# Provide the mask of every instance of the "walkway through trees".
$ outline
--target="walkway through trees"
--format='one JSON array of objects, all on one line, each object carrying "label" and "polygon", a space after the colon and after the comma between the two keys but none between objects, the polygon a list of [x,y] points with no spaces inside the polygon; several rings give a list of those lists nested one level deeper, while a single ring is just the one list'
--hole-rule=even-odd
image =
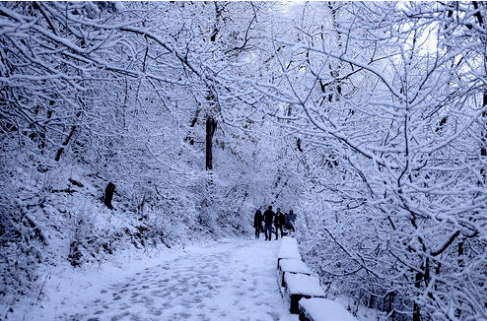
[{"label": "walkway through trees", "polygon": [[26,320],[32,317],[37,320],[86,320],[95,321],[110,320],[114,321],[131,320],[201,320],[298,321],[298,316],[289,314],[277,287],[276,276],[276,257],[280,242],[269,242],[249,240],[230,240],[222,242],[192,247],[183,250],[161,250],[156,257],[142,260],[131,258],[123,268],[105,268],[99,272],[77,272],[66,280],[65,276],[53,279],[47,283],[47,299],[39,306],[24,315]]}]

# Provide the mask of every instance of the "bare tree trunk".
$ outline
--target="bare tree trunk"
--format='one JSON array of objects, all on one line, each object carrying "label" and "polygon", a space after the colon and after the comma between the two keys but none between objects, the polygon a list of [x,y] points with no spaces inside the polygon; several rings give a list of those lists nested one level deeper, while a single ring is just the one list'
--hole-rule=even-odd
[{"label": "bare tree trunk", "polygon": [[74,133],[76,129],[76,126],[73,125],[70,133],[66,139],[62,144],[63,147],[59,148],[55,158],[56,163],[57,162],[60,160],[61,156],[64,151],[65,146],[67,146]]},{"label": "bare tree trunk", "polygon": [[215,133],[217,124],[213,117],[209,116],[208,116],[206,124],[206,170],[212,170],[213,166],[212,161],[212,140],[214,133]]},{"label": "bare tree trunk", "polygon": [[[58,162],[60,160],[61,156],[64,151],[64,147],[68,145],[72,137],[76,130],[76,125],[72,125],[71,128],[71,130],[65,141],[62,144],[63,147],[59,148],[59,149],[54,160]],[[78,112],[76,116],[78,119],[81,115],[81,112]]]},{"label": "bare tree trunk", "polygon": [[109,209],[113,209],[113,207],[111,203],[113,196],[115,188],[115,186],[113,183],[109,182],[106,188],[105,194],[105,198],[104,200],[105,204]]},{"label": "bare tree trunk", "polygon": [[[420,307],[419,306],[416,301],[414,301],[413,306],[413,316],[412,320],[415,321],[421,321]],[[416,272],[416,280],[415,287],[419,289],[421,286],[421,281],[423,277],[423,274],[418,272],[417,274]]]}]

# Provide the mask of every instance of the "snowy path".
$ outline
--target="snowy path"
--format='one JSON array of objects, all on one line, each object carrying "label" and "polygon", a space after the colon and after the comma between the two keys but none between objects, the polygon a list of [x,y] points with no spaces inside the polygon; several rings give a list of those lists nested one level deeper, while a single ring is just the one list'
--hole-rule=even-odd
[{"label": "snowy path", "polygon": [[93,271],[75,272],[68,277],[51,278],[49,282],[51,289],[47,289],[48,299],[42,303],[43,307],[37,307],[24,314],[25,320],[85,320],[89,321],[156,320],[199,320],[298,321],[298,316],[289,314],[280,295],[276,280],[276,258],[280,242],[269,242],[249,240],[227,240],[217,243],[195,246],[181,250],[160,251],[153,258],[133,259],[120,268],[103,268],[93,276]]}]

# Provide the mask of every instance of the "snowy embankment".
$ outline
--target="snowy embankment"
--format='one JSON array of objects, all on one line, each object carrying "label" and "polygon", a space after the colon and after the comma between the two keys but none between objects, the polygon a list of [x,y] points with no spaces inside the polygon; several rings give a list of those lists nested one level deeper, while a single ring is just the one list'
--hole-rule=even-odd
[{"label": "snowy embankment", "polygon": [[124,320],[199,320],[298,321],[298,315],[291,315],[276,286],[276,259],[281,242],[270,242],[236,239],[177,249],[154,250],[144,253],[116,254],[117,260],[97,266],[85,266],[74,269],[67,264],[46,272],[46,281],[44,287],[45,298],[34,304],[26,304],[9,315],[9,320],[34,320],[38,321],[69,320],[111,321]]}]

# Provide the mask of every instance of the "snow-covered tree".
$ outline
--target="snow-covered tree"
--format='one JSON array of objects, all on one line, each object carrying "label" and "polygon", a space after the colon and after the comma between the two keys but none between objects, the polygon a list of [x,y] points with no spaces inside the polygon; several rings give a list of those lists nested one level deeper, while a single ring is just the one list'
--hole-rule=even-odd
[{"label": "snow-covered tree", "polygon": [[[20,3],[6,2],[0,5],[1,83],[0,125],[2,150],[0,234],[4,285],[0,291],[12,295],[25,292],[26,283],[35,281],[35,262],[68,258],[73,266],[97,257],[103,252],[112,253],[125,237],[137,247],[160,241],[168,245],[221,233],[244,233],[251,228],[247,218],[248,185],[244,173],[237,179],[228,174],[241,164],[252,166],[242,151],[249,151],[232,127],[224,128],[220,110],[253,103],[242,99],[245,88],[227,83],[230,68],[240,67],[229,62],[246,48],[246,32],[252,25],[254,3],[130,3],[84,2]],[[209,116],[217,121],[217,129],[213,138],[215,153],[221,153],[212,160],[220,167],[209,175],[205,172],[205,124]],[[114,211],[105,208],[100,200],[109,181],[115,186]],[[66,227],[59,231],[60,223]]]},{"label": "snow-covered tree", "polygon": [[[339,289],[394,317],[473,320],[486,319],[485,309],[485,185],[487,145],[486,114],[486,6],[479,2],[429,3],[347,3],[337,2],[283,3],[239,2],[5,2],[0,5],[0,143],[2,149],[0,179],[0,241],[5,294],[26,290],[22,282],[35,280],[32,264],[56,256],[45,250],[53,238],[62,239],[60,255],[75,265],[100,251],[111,252],[124,237],[139,247],[149,242],[178,243],[181,239],[245,233],[256,208],[272,204],[298,213],[302,243],[308,259],[321,272],[324,282],[334,285],[336,276],[346,281]],[[108,182],[115,185],[113,212],[100,202]],[[68,226],[59,232],[59,224]]]},{"label": "snow-covered tree", "polygon": [[296,31],[302,36],[272,37],[281,69],[281,81],[268,89],[268,94],[292,105],[293,115],[289,126],[306,140],[308,166],[313,169],[308,196],[311,206],[304,218],[308,230],[302,234],[309,243],[310,258],[328,276],[342,276],[349,281],[349,289],[358,297],[365,295],[370,305],[383,308],[392,316],[411,314],[416,321],[422,316],[434,319],[485,319],[484,298],[479,294],[485,292],[485,214],[485,194],[482,126],[485,109],[483,82],[485,77],[483,16],[485,8],[475,3],[358,3],[350,4],[318,3],[311,12],[321,11],[326,22],[306,20],[310,27]]}]

